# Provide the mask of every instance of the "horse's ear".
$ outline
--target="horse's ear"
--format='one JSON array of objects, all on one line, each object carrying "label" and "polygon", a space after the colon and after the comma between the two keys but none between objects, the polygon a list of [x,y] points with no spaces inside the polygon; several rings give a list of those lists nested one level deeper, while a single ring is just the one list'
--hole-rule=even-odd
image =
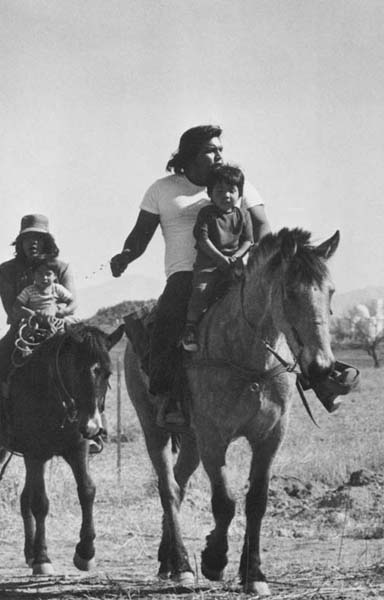
[{"label": "horse's ear", "polygon": [[125,331],[125,325],[121,324],[117,329],[107,336],[107,342],[108,350],[109,350],[119,342],[123,335]]},{"label": "horse's ear", "polygon": [[332,237],[327,240],[315,248],[315,253],[319,256],[327,260],[334,254],[339,244],[340,240],[340,233],[338,229]]}]

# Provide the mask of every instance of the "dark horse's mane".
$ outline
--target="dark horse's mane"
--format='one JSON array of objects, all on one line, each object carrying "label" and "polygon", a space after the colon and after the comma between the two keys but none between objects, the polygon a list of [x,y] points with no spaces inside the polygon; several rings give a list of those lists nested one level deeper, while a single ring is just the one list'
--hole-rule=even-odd
[{"label": "dark horse's mane", "polygon": [[325,262],[316,251],[316,247],[310,241],[311,234],[307,231],[297,228],[292,229],[284,228],[276,233],[270,233],[263,237],[258,245],[253,248],[250,254],[248,265],[248,269],[251,270],[262,263],[268,262],[267,269],[271,275],[281,266],[284,260],[288,261],[286,274],[287,280],[293,285],[302,283],[309,285],[315,283],[319,286],[328,275],[328,270]]},{"label": "dark horse's mane", "polygon": [[110,366],[110,359],[107,344],[107,335],[102,331],[96,327],[79,322],[67,328],[65,333],[56,334],[44,341],[34,352],[30,361],[40,361],[49,362],[56,354],[59,348],[69,348],[71,345],[77,348],[81,353],[90,363],[99,362],[105,369],[109,370]]}]

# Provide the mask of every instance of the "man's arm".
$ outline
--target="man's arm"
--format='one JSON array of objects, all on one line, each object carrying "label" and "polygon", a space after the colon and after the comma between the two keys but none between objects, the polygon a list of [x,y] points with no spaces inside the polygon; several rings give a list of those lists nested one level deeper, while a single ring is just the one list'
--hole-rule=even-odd
[{"label": "man's arm", "polygon": [[266,216],[264,206],[262,205],[256,205],[249,208],[248,211],[252,222],[253,228],[254,242],[257,244],[260,240],[264,236],[271,231],[271,229]]},{"label": "man's arm", "polygon": [[121,253],[114,256],[110,262],[113,277],[119,277],[125,270],[129,263],[130,263],[142,255],[146,249],[156,230],[160,222],[160,218],[158,214],[151,213],[142,209],[139,213],[137,221],[133,229],[126,239]]}]

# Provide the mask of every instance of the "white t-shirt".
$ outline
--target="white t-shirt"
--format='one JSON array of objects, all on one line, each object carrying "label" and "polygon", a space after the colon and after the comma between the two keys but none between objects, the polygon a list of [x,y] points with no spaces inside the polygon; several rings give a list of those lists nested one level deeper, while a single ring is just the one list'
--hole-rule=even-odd
[{"label": "white t-shirt", "polygon": [[[193,234],[193,229],[198,213],[202,207],[210,203],[205,187],[198,186],[189,181],[185,175],[172,174],[156,181],[151,185],[145,194],[140,206],[141,209],[159,216],[161,229],[165,242],[165,273],[167,278],[174,273],[182,271],[192,271],[196,256],[195,241]],[[245,181],[242,206],[247,209],[264,203],[256,190],[249,182]]]}]

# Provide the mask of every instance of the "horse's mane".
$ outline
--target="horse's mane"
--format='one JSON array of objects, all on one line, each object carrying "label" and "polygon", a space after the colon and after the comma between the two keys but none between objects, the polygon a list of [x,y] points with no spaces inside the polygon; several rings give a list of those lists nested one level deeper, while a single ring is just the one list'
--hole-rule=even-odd
[{"label": "horse's mane", "polygon": [[107,369],[109,369],[110,361],[107,345],[107,335],[102,331],[96,327],[79,322],[69,327],[65,333],[59,333],[54,335],[43,342],[34,352],[31,358],[34,361],[50,361],[60,347],[68,349],[72,346],[78,349],[81,354],[91,363],[98,362]]},{"label": "horse's mane", "polygon": [[293,285],[303,283],[307,285],[315,283],[320,285],[328,275],[328,270],[324,259],[316,253],[316,248],[310,241],[311,235],[308,231],[298,228],[290,229],[284,228],[276,233],[270,233],[263,237],[258,245],[253,248],[250,254],[248,265],[249,272],[260,266],[266,266],[267,271],[266,275],[273,275],[276,270],[282,265],[283,261],[287,261],[286,279]]}]

